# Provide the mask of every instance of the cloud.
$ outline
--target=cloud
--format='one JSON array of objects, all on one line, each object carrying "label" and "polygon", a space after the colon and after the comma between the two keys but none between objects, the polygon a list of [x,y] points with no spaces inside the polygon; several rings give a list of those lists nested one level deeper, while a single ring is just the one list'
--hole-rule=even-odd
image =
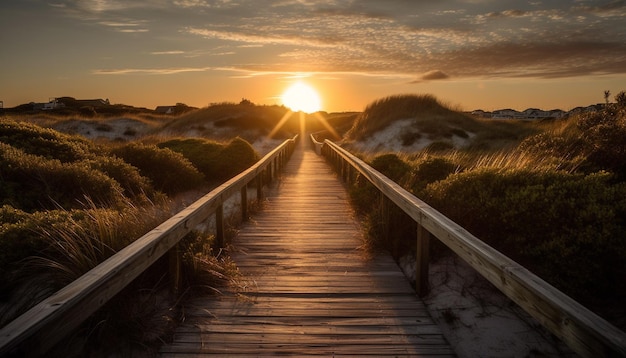
[{"label": "cloud", "polygon": [[212,8],[216,9],[225,8],[237,7],[239,4],[230,0],[211,0],[213,1],[205,0],[178,0],[173,2],[174,5],[184,8]]},{"label": "cloud", "polygon": [[190,67],[188,68],[160,68],[144,69],[138,68],[116,69],[101,69],[93,70],[92,73],[98,75],[125,75],[134,74],[157,75],[168,75],[191,72],[206,72],[215,68],[209,67],[204,67],[194,68]]},{"label": "cloud", "polygon": [[448,79],[450,76],[444,72],[440,70],[431,70],[421,75],[419,79],[411,82],[412,83],[421,83],[425,81],[438,80]]},{"label": "cloud", "polygon": [[240,42],[258,45],[263,44],[301,45],[319,47],[331,46],[335,41],[331,36],[309,37],[295,31],[285,32],[269,32],[258,28],[255,34],[245,28],[239,28],[232,31],[194,28],[189,28],[185,31],[191,34],[201,36],[210,39],[217,39],[227,41]]},{"label": "cloud", "polygon": [[120,22],[102,21],[98,23],[102,25],[112,29],[115,31],[125,33],[144,33],[150,31],[144,25],[146,21],[135,21],[131,20],[126,22]]},{"label": "cloud", "polygon": [[597,6],[591,6],[584,4],[572,6],[572,10],[578,12],[585,12],[589,13],[602,15],[607,14],[612,14],[618,16],[623,16],[626,12],[626,1],[620,0],[612,1],[606,4],[601,5]]},{"label": "cloud", "polygon": [[178,50],[175,50],[171,51],[158,51],[150,52],[150,54],[155,55],[176,55],[185,54],[185,52],[183,51]]},{"label": "cloud", "polygon": [[487,14],[486,16],[489,17],[520,17],[527,16],[532,13],[526,11],[518,10],[504,10],[506,11],[498,12],[492,12]]},{"label": "cloud", "polygon": [[613,74],[626,73],[626,44],[613,42],[597,42],[567,41],[558,42],[533,42],[520,44],[516,43],[499,43],[468,50],[461,49],[449,52],[446,57],[442,56],[439,61],[449,69],[460,76],[509,77],[523,77],[554,78],[601,74]]},{"label": "cloud", "polygon": [[[492,1],[469,0],[425,1],[391,0],[384,3],[373,0],[336,1],[290,0],[140,0],[132,2],[117,0],[66,1],[96,19],[96,23],[118,32],[149,32],[155,34],[150,42],[153,48],[173,48],[184,42],[186,51],[152,51],[143,48],[142,54],[161,55],[185,55],[176,58],[178,67],[159,69],[142,69],[96,70],[97,74],[169,74],[209,69],[197,66],[210,64],[215,67],[243,69],[258,73],[295,72],[370,74],[374,76],[395,76],[420,82],[465,77],[563,77],[605,73],[626,73],[626,34],[621,30],[626,16],[626,1],[613,1],[600,5],[590,6],[591,2],[547,2],[521,3],[510,0],[499,2],[497,7]],[[138,20],[142,16],[149,18],[150,22]],[[415,80],[415,73],[422,74]]]}]

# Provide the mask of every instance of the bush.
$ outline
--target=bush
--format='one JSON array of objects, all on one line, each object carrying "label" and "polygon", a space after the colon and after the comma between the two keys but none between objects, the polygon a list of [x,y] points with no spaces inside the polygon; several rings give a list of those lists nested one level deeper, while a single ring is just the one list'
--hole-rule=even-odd
[{"label": "bush", "polygon": [[219,174],[218,177],[223,180],[231,178],[248,168],[259,160],[259,156],[251,145],[246,141],[240,138],[236,138],[232,140],[220,151],[216,165]]},{"label": "bush", "polygon": [[155,189],[162,191],[168,195],[172,195],[199,187],[203,182],[203,175],[194,167],[192,163],[181,154],[173,151],[167,148],[158,148],[157,146],[132,143],[110,150],[115,155],[139,169],[140,173],[150,179]]},{"label": "bush", "polygon": [[[70,211],[54,210],[30,214],[5,204],[0,210],[0,262],[0,300],[6,301],[17,285],[21,284],[20,277],[26,273],[23,266],[26,258],[39,255],[51,244],[42,234],[43,228],[50,228],[64,226],[72,220],[79,220],[82,215],[80,211]],[[2,327],[2,322],[6,323],[6,319],[1,319],[0,323]],[[55,285],[51,290],[59,287]]]},{"label": "bush", "polygon": [[626,184],[612,185],[613,176],[603,173],[590,175],[572,174],[561,172],[534,172],[526,170],[510,170],[481,169],[474,171],[455,174],[442,181],[435,182],[426,188],[428,202],[443,213],[484,241],[516,260],[573,297],[584,301],[599,295],[616,297],[617,292],[623,292],[626,279],[626,242],[623,238],[623,229],[626,224]]},{"label": "bush", "polygon": [[166,148],[183,155],[188,160],[204,175],[206,180],[210,181],[217,177],[216,166],[217,157],[222,147],[222,145],[216,142],[200,138],[189,138],[185,139],[173,139],[157,144],[157,147],[162,148]]},{"label": "bush", "polygon": [[404,177],[410,172],[410,166],[401,159],[395,154],[385,154],[376,157],[371,161],[371,166],[389,178],[394,181],[400,181]]},{"label": "bush", "polygon": [[252,165],[258,159],[258,155],[250,144],[241,138],[234,138],[226,147],[222,144],[204,139],[196,138],[178,139],[170,140],[157,145],[161,148],[168,148],[176,152],[180,153],[192,163],[198,170],[204,174],[207,181],[222,181],[230,178]]},{"label": "bush", "polygon": [[154,199],[156,194],[151,184],[149,179],[141,175],[137,168],[136,168],[119,158],[113,157],[100,157],[95,160],[90,160],[86,161],[90,168],[97,170],[102,172],[119,183],[124,190],[124,194],[128,197],[134,199],[141,199],[147,196],[152,199]]},{"label": "bush", "polygon": [[88,140],[75,136],[70,136],[50,129],[46,129],[29,123],[20,123],[10,120],[4,119],[0,121],[0,141],[19,149],[26,153],[44,157],[50,159],[57,159],[63,163],[76,161],[91,158],[95,155],[92,152],[94,146]]},{"label": "bush", "polygon": [[577,125],[583,133],[583,137],[586,141],[590,150],[586,163],[587,169],[592,171],[603,170],[608,170],[617,174],[622,178],[626,178],[626,110],[616,108],[616,106],[608,106],[603,110],[582,115],[578,120]]},{"label": "bush", "polygon": [[[0,306],[0,322],[5,322],[22,313],[40,300],[76,279],[114,254],[169,217],[169,211],[155,206],[136,207],[131,206],[118,210],[97,208],[89,202],[89,208],[84,210],[56,210],[36,212],[30,215],[5,205],[0,211],[0,219],[10,220],[1,226],[0,235],[0,286],[3,300],[19,306],[3,313]],[[15,296],[27,291],[33,296],[25,297]]]},{"label": "bush", "polygon": [[623,91],[616,96],[617,104],[608,104],[598,111],[581,113],[563,125],[563,129],[558,132],[546,132],[528,138],[520,144],[519,148],[524,151],[544,156],[550,156],[564,159],[569,161],[581,171],[589,173],[605,170],[617,174],[619,180],[626,178],[626,106],[619,103],[626,101],[626,95]]},{"label": "bush", "polygon": [[429,184],[441,180],[445,179],[450,175],[459,170],[459,165],[453,163],[450,159],[444,158],[427,158],[417,163],[409,180],[408,186],[416,196]]},{"label": "bush", "polygon": [[0,142],[0,170],[3,176],[3,184],[0,188],[1,204],[8,204],[25,211],[32,211],[62,207],[67,209],[84,207],[86,197],[90,197],[97,204],[103,206],[118,206],[124,201],[123,190],[117,182],[98,170],[92,169],[86,162],[62,163],[58,160],[50,160],[39,156],[31,155]]}]

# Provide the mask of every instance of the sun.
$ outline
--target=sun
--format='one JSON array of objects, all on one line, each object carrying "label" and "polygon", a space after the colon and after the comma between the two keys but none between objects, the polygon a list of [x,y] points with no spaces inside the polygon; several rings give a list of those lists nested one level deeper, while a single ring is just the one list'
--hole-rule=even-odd
[{"label": "sun", "polygon": [[312,113],[320,111],[321,107],[321,102],[318,93],[310,86],[302,82],[297,82],[289,87],[281,96],[282,103],[293,111],[298,112]]}]

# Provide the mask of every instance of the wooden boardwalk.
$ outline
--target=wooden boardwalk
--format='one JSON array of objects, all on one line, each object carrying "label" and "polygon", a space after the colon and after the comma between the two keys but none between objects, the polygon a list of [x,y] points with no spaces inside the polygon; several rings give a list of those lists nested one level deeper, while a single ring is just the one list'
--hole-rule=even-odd
[{"label": "wooden boardwalk", "polygon": [[221,296],[195,299],[184,324],[177,329],[173,343],[162,348],[161,355],[165,357],[210,356],[228,357],[313,356],[337,357],[344,356],[404,357],[455,356],[452,350],[392,258],[386,254],[367,259],[361,249],[361,232],[350,207],[345,189],[325,161],[311,150],[297,148],[280,181],[268,194],[263,210],[242,227],[234,243],[237,250],[233,257],[249,285],[244,289],[234,288]]}]

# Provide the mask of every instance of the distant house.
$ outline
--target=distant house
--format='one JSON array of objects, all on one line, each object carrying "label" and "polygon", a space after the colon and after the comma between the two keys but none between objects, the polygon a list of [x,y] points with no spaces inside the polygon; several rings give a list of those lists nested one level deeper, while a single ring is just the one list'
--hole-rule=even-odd
[{"label": "distant house", "polygon": [[64,105],[65,104],[58,102],[57,98],[51,98],[48,103],[44,103],[43,106],[42,110],[50,110],[58,108],[64,107]]},{"label": "distant house", "polygon": [[558,118],[562,118],[566,116],[567,112],[559,109],[547,110],[549,111],[532,108],[530,108],[522,112],[525,119],[539,119]]},{"label": "distant house", "polygon": [[523,113],[512,109],[499,109],[501,110],[496,110],[492,112],[492,118],[497,119],[518,119],[523,118]]},{"label": "distant house", "polygon": [[492,113],[487,111],[482,110],[478,109],[480,110],[475,110],[471,112],[471,115],[483,118],[490,118],[492,117]]},{"label": "distant house", "polygon": [[102,99],[87,99],[85,100],[76,100],[76,102],[79,106],[84,107],[100,107],[109,106],[110,104],[109,99],[104,100]]},{"label": "distant house", "polygon": [[44,110],[50,110],[64,107],[65,105],[57,100],[57,98],[50,98],[48,102],[46,103],[39,103],[31,102],[32,107],[33,105],[33,110],[37,111]]},{"label": "distant house", "polygon": [[563,118],[568,116],[568,112],[564,111],[560,109],[554,109],[549,111],[550,113],[550,118]]},{"label": "distant house", "polygon": [[172,114],[175,112],[176,106],[158,106],[155,108],[155,112],[161,114]]}]

